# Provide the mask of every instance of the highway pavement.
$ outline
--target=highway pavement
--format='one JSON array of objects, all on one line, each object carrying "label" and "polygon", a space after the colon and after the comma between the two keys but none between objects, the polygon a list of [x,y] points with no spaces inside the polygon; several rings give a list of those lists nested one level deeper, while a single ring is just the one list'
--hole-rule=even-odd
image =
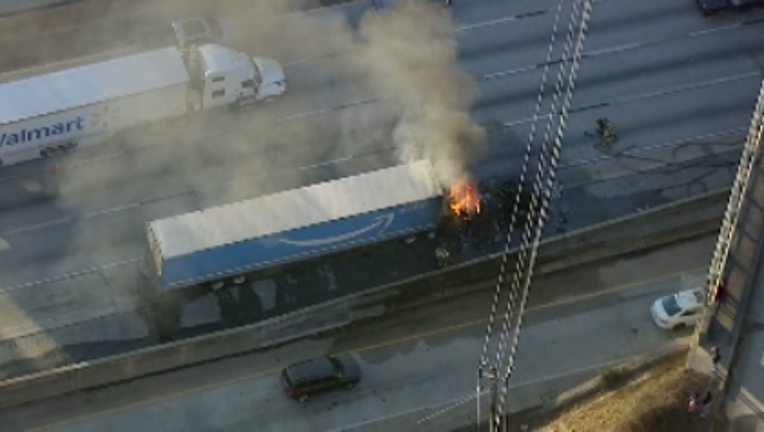
[{"label": "highway pavement", "polygon": [[[263,52],[285,62],[290,83],[289,95],[277,104],[234,116],[219,114],[142,128],[119,137],[114,144],[76,154],[64,161],[64,172],[54,180],[59,192],[55,199],[41,197],[43,163],[4,169],[0,199],[0,285],[5,295],[1,316],[4,339],[31,337],[27,351],[40,355],[60,344],[81,344],[107,340],[132,340],[148,337],[147,327],[137,312],[141,297],[135,290],[135,264],[144,252],[144,221],[391,165],[398,159],[390,136],[401,108],[383,91],[368,82],[368,71],[353,67],[356,53],[337,51],[338,42],[322,33],[329,42],[311,41],[312,54],[282,45]],[[566,194],[556,205],[566,208],[569,230],[730,184],[761,76],[760,33],[764,14],[760,11],[704,19],[690,0],[652,1],[601,0],[595,6],[565,139],[559,176]],[[536,108],[537,94],[548,57],[551,62],[547,89],[537,113],[547,115],[567,22],[563,19],[550,57],[548,47],[558,1],[473,0],[452,7],[460,66],[476,80],[479,94],[471,114],[490,130],[488,146],[473,171],[516,175]],[[621,138],[614,150],[603,151],[584,135],[601,115],[611,118]],[[355,24],[367,10],[366,2],[316,13],[310,21],[318,30],[331,14],[350,17]],[[306,22],[296,19],[271,32],[285,41]],[[187,321],[199,322],[217,314],[213,307],[196,307]],[[54,337],[47,331],[54,327],[68,329]]]},{"label": "highway pavement", "polygon": [[[237,357],[119,385],[39,402],[0,412],[3,431],[115,431],[152,430],[177,431],[231,431],[253,429],[273,431],[384,431],[395,425],[403,430],[420,430],[449,417],[453,408],[468,403],[475,391],[476,368],[485,333],[485,319],[491,295],[490,291],[418,309],[409,310],[336,334],[300,341],[271,351]],[[535,405],[575,382],[565,378],[572,374],[584,380],[581,371],[590,371],[587,378],[620,360],[658,350],[673,343],[687,343],[689,332],[665,332],[653,324],[648,309],[655,297],[701,283],[715,238],[711,236],[631,257],[624,257],[538,278],[533,285],[529,307],[520,340],[516,368],[511,380],[510,402],[515,409]],[[303,404],[285,398],[276,375],[285,364],[325,353],[351,353],[360,363],[364,377],[357,389],[318,396]],[[547,380],[543,394],[527,393],[527,385]]]}]

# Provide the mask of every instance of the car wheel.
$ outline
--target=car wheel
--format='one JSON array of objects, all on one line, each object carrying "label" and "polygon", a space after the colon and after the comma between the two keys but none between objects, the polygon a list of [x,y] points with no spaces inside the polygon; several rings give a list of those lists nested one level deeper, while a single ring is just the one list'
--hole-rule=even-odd
[{"label": "car wheel", "polygon": [[308,401],[309,397],[308,395],[300,395],[298,399],[299,402],[304,402]]},{"label": "car wheel", "polygon": [[686,324],[682,323],[678,323],[680,324],[676,324],[672,329],[672,330],[676,331],[684,329],[686,326]]},{"label": "car wheel", "polygon": [[345,387],[346,390],[351,390],[355,388],[357,383],[353,382],[346,384]]}]

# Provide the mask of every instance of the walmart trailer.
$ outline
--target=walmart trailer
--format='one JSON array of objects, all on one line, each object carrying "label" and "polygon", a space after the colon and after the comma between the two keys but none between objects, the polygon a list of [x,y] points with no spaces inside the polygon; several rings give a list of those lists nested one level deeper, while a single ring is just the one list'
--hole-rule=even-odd
[{"label": "walmart trailer", "polygon": [[286,92],[286,78],[282,67],[276,60],[252,57],[219,44],[205,44],[182,51],[173,47],[144,52],[0,84],[0,167],[67,152],[75,148],[95,144],[123,129],[142,124],[218,108],[239,108],[274,99]]},{"label": "walmart trailer", "polygon": [[90,145],[118,130],[144,123],[181,115],[186,112],[187,85],[189,78],[181,53],[174,47],[131,55],[52,73],[0,84],[0,143],[0,166],[8,165],[64,152],[77,147]]},{"label": "walmart trailer", "polygon": [[436,228],[442,207],[442,192],[436,183],[431,165],[426,160],[366,173],[267,196],[154,221],[146,225],[151,262],[160,291],[165,291],[221,281],[246,273],[327,254]]}]

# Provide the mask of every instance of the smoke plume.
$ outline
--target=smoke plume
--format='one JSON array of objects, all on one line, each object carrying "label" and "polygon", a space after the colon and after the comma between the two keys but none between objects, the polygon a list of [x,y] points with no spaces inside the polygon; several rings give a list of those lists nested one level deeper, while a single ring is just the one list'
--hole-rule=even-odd
[{"label": "smoke plume", "polygon": [[396,6],[365,17],[361,27],[361,35],[364,42],[364,58],[375,85],[401,103],[403,115],[393,135],[400,157],[403,161],[426,158],[432,161],[444,186],[448,187],[462,180],[485,140],[484,130],[473,122],[467,112],[474,100],[476,87],[471,79],[459,70],[454,31],[448,11],[430,1],[422,0],[400,1]]}]

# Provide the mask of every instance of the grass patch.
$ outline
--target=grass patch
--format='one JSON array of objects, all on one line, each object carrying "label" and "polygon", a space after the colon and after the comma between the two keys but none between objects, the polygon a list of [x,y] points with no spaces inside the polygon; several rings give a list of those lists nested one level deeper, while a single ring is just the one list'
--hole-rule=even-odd
[{"label": "grass patch", "polygon": [[[600,377],[606,389],[577,404],[551,412],[536,413],[510,416],[509,432],[665,432],[723,432],[724,417],[719,410],[719,394],[715,393],[712,408],[705,419],[697,413],[688,413],[687,406],[689,396],[695,392],[703,394],[711,388],[712,383],[709,377],[685,369],[685,357],[680,355],[675,358],[654,367],[639,375],[633,376],[620,367],[605,370]],[[529,428],[523,429],[523,424]]]},{"label": "grass patch", "polygon": [[[694,392],[703,393],[711,387],[710,378],[685,369],[685,358],[681,356],[671,362],[664,364],[635,377],[628,384],[621,381],[625,379],[625,371],[620,368],[603,372],[602,379],[608,384],[613,383],[624,384],[619,389],[603,393],[591,400],[571,408],[554,419],[548,419],[547,425],[541,426],[539,430],[551,432],[664,432],[721,431],[721,415],[713,408],[707,418],[701,418],[699,413],[689,413],[687,409],[688,398]],[[714,408],[720,402],[715,399]]]},{"label": "grass patch", "polygon": [[609,387],[614,387],[619,385],[623,383],[626,379],[628,370],[623,367],[613,367],[604,371],[600,376],[600,378],[605,385]]}]

